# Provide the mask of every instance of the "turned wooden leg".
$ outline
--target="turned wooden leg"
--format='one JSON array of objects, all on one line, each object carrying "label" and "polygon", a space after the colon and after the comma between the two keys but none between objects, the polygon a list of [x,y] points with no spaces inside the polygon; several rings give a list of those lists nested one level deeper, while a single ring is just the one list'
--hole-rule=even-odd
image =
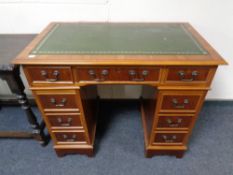
[{"label": "turned wooden leg", "polygon": [[7,65],[9,66],[5,67],[3,72],[0,73],[2,73],[1,78],[6,81],[12,93],[15,94],[21,107],[24,111],[26,113],[27,119],[32,129],[32,134],[34,138],[34,139],[38,140],[41,144],[43,146],[47,145],[48,141],[48,137],[45,136],[43,129],[38,123],[36,118],[32,110],[25,93],[24,94],[24,90],[25,88],[21,79],[20,76],[19,66],[11,65]]},{"label": "turned wooden leg", "polygon": [[32,133],[34,138],[41,143],[42,146],[44,146],[48,143],[48,139],[45,135],[43,131],[43,128],[39,125],[35,116],[29,104],[25,94],[23,92],[20,94],[16,94],[16,96],[21,107],[24,111],[26,113],[27,119],[29,123],[31,128],[32,128]]}]

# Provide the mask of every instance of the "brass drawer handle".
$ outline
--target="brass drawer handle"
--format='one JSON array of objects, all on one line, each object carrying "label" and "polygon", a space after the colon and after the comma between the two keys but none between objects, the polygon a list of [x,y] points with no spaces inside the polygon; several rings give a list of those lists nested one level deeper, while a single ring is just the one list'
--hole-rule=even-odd
[{"label": "brass drawer handle", "polygon": [[142,72],[142,76],[144,76],[144,77],[149,75],[149,71],[147,70],[143,70]]},{"label": "brass drawer handle", "polygon": [[166,119],[167,124],[168,122],[169,127],[179,127],[182,122],[182,118],[178,118],[177,121],[178,122],[175,122],[168,118],[169,119]]},{"label": "brass drawer handle", "polygon": [[62,136],[65,141],[68,142],[75,142],[77,138],[76,135],[77,134],[71,134],[73,135],[69,138],[67,134],[63,134]]},{"label": "brass drawer handle", "polygon": [[64,107],[67,101],[67,99],[66,98],[62,98],[60,103],[57,103],[55,98],[51,98],[50,101],[50,102],[56,106],[57,107]]},{"label": "brass drawer handle", "polygon": [[106,69],[102,70],[101,73],[101,78],[97,78],[96,72],[95,71],[91,69],[91,70],[88,71],[88,73],[91,79],[94,81],[100,82],[101,81],[105,81],[107,76],[109,75],[109,71]]},{"label": "brass drawer handle", "polygon": [[91,78],[95,78],[96,76],[96,74],[94,70],[89,70],[88,73]]},{"label": "brass drawer handle", "polygon": [[148,76],[149,72],[148,70],[143,70],[141,73],[142,78],[141,76],[141,78],[137,78],[138,73],[134,70],[129,70],[129,72],[128,73],[131,79],[131,81],[145,81],[146,76]]},{"label": "brass drawer handle", "polygon": [[189,100],[188,99],[184,99],[183,104],[179,104],[177,99],[175,98],[173,98],[172,101],[174,107],[178,109],[184,109],[186,104],[189,104]]},{"label": "brass drawer handle", "polygon": [[71,126],[72,120],[72,118],[71,117],[67,118],[67,122],[64,122],[60,116],[58,119],[57,117],[57,121],[60,125],[61,126],[66,127]]},{"label": "brass drawer handle", "polygon": [[103,69],[101,72],[101,78],[96,80],[97,81],[105,81],[108,75],[109,75],[109,71],[107,69]]},{"label": "brass drawer handle", "polygon": [[186,75],[184,71],[179,71],[178,74],[180,78],[181,81],[189,82],[194,81],[197,76],[199,75],[198,71],[192,71],[191,76],[192,74],[192,78],[188,79],[185,78]]},{"label": "brass drawer handle", "polygon": [[169,137],[166,135],[162,135],[163,140],[167,143],[172,143],[176,141],[177,137],[176,135],[173,135]]},{"label": "brass drawer handle", "polygon": [[101,75],[103,76],[107,76],[109,73],[110,72],[106,69],[105,69],[101,71]]},{"label": "brass drawer handle", "polygon": [[43,76],[44,77],[46,81],[50,82],[54,82],[58,81],[58,77],[60,73],[58,70],[54,70],[52,74],[52,76],[56,77],[54,78],[48,78],[48,74],[45,70],[41,70],[40,74],[41,72],[41,76]]},{"label": "brass drawer handle", "polygon": [[131,80],[135,79],[135,77],[137,74],[135,70],[129,70],[129,72],[128,73],[131,79]]}]

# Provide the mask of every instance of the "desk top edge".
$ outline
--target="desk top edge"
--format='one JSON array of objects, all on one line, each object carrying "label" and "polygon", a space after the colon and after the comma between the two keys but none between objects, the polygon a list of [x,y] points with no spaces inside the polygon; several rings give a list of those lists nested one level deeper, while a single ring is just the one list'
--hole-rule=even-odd
[{"label": "desk top edge", "polygon": [[[190,31],[198,42],[208,51],[208,55],[39,55],[36,59],[32,59],[28,58],[32,49],[36,47],[36,46],[47,34],[53,27],[55,25],[61,23],[67,24],[71,23],[77,23],[75,22],[52,22],[38,35],[32,41],[12,62],[13,64],[32,65],[93,65],[226,65],[227,63],[208,43],[189,23],[183,22],[178,23],[174,22],[157,23],[155,22],[151,23],[143,22],[116,22],[118,23],[112,22],[115,24],[175,24],[183,24],[186,29]],[[100,24],[105,22],[86,22],[93,24],[97,23]],[[76,22],[79,23],[85,23],[83,22]]]}]

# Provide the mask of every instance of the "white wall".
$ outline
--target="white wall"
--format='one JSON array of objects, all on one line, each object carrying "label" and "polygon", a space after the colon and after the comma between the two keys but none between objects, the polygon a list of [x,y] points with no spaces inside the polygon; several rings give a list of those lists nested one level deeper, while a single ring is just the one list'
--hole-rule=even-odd
[{"label": "white wall", "polygon": [[[233,0],[147,0],[65,0],[0,0],[0,33],[39,33],[50,21],[145,21],[169,21],[185,21],[191,23],[228,62],[230,66],[224,66],[220,67],[212,85],[212,91],[209,92],[208,97],[210,99],[233,99],[233,65],[232,67],[233,59]],[[130,97],[138,96],[138,93],[140,88],[136,87],[131,91],[132,87],[125,87],[120,90],[122,97],[128,92],[134,92]],[[100,93],[106,97],[115,97],[119,92],[114,88],[106,88],[103,94],[102,90]],[[0,94],[7,93],[7,92],[1,89]]]}]

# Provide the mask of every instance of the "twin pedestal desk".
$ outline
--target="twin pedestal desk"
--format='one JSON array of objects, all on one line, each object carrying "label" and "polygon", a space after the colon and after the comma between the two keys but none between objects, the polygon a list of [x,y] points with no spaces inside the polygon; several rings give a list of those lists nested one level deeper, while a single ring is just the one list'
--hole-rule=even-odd
[{"label": "twin pedestal desk", "polygon": [[157,155],[174,155],[180,159],[187,149],[187,144],[208,90],[210,86],[218,65],[227,64],[215,50],[187,23],[52,23],[31,42],[17,57],[13,62],[22,66],[41,113],[54,143],[54,148],[58,156],[74,153],[85,154],[89,156],[93,155],[94,144],[98,111],[98,102],[97,85],[115,84],[134,85],[142,85],[141,102],[141,108],[142,124],[144,132],[145,156],[150,157]]}]

